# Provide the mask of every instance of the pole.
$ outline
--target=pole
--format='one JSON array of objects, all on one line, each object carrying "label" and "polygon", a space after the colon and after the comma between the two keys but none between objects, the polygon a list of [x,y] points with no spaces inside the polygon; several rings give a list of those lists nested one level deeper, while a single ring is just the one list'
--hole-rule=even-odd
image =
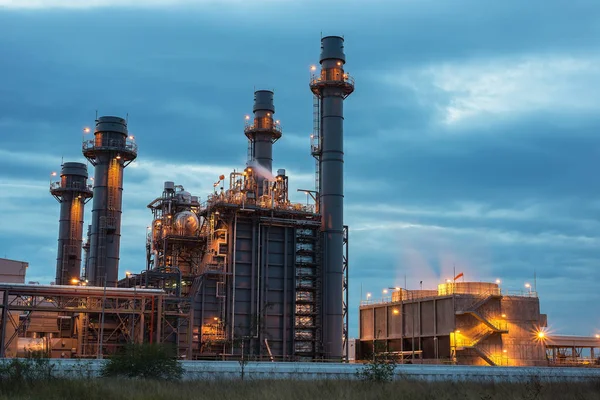
[{"label": "pole", "polygon": [[99,338],[98,341],[99,341],[97,359],[102,359],[103,343],[104,324],[105,318],[105,308],[106,296],[107,278],[107,274],[105,271],[104,278],[104,286],[103,295],[102,308],[100,328]]},{"label": "pole", "polygon": [[414,364],[415,352],[415,306],[414,297],[412,291],[411,292],[411,299],[412,325],[412,353],[412,361]]},{"label": "pole", "polygon": [[5,290],[3,296],[2,319],[2,323],[0,337],[0,357],[4,358],[6,350],[5,345],[6,329],[8,321],[7,322],[8,316],[9,298],[9,294],[8,290]]},{"label": "pole", "polygon": [[404,351],[403,345],[404,341],[405,321],[405,313],[403,300],[404,296],[405,289],[400,289],[401,307],[401,341],[400,345],[401,347],[400,352],[401,350],[401,363],[404,364],[404,354],[403,349]]}]

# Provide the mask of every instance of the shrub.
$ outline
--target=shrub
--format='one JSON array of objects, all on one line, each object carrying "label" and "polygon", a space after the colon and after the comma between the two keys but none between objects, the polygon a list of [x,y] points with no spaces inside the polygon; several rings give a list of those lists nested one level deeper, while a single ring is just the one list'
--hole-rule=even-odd
[{"label": "shrub", "polygon": [[28,387],[39,386],[40,382],[49,382],[53,377],[54,364],[50,363],[48,358],[34,358],[20,359],[14,358],[9,361],[6,359],[0,363],[0,393],[9,393],[13,394],[17,393],[23,388]]},{"label": "shrub", "polygon": [[183,373],[183,368],[177,360],[175,354],[174,348],[163,344],[131,344],[124,347],[122,352],[111,357],[102,369],[101,374],[105,377],[118,377],[141,378],[161,380],[181,380]]}]

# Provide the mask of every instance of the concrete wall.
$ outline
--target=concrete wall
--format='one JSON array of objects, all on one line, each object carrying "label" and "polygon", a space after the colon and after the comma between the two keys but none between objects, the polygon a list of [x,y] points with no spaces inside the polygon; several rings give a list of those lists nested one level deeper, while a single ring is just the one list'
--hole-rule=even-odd
[{"label": "concrete wall", "polygon": [[537,337],[537,333],[548,325],[545,314],[540,314],[540,309],[539,298],[529,297],[505,296],[501,302],[502,311],[506,316],[506,321],[508,326],[509,334],[503,336],[503,346],[506,351],[505,356],[508,358],[510,365],[545,365],[545,345],[544,341]]},{"label": "concrete wall", "polygon": [[0,282],[5,283],[25,283],[25,277],[28,266],[27,262],[12,260],[0,258]]},{"label": "concrete wall", "polygon": [[[591,382],[597,381],[600,377],[600,369],[586,368],[502,368],[484,368],[473,366],[411,365],[397,365],[395,369],[395,380],[409,379],[422,381],[475,382],[523,382],[535,377],[544,382]],[[357,372],[364,367],[360,364],[320,363],[316,362],[306,363],[291,363],[251,362],[245,365],[246,379],[303,379],[308,380],[341,379],[358,380]],[[184,370],[184,380],[200,379],[205,380],[227,379],[240,380],[241,370],[238,361],[221,362],[199,361],[184,361],[180,363]],[[53,372],[58,376],[70,379],[83,379],[99,376],[102,367],[108,360],[84,360],[65,359],[51,361],[54,366]],[[9,360],[0,360],[1,363]]]}]

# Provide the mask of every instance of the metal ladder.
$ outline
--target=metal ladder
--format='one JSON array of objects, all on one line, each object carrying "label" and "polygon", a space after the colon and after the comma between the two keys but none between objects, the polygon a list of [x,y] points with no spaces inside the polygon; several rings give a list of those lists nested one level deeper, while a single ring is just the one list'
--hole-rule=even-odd
[{"label": "metal ladder", "polygon": [[[106,241],[107,231],[106,216],[102,216],[99,218],[98,247],[97,254],[95,262],[96,266],[91,266],[92,269],[95,269],[96,273],[94,277],[96,284],[100,284],[99,278],[104,277],[106,261],[105,259],[106,251]],[[102,286],[105,284],[102,282]]]},{"label": "metal ladder", "polygon": [[320,191],[320,168],[321,146],[321,125],[320,99],[317,95],[313,95],[313,133],[311,137],[311,153],[315,160],[315,190],[318,194]]},{"label": "metal ladder", "polygon": [[116,158],[110,160],[108,175],[107,200],[107,206],[108,210],[107,215],[107,227],[112,229],[116,228],[115,214],[116,208],[117,196],[117,192],[119,188],[119,173],[120,165]]}]

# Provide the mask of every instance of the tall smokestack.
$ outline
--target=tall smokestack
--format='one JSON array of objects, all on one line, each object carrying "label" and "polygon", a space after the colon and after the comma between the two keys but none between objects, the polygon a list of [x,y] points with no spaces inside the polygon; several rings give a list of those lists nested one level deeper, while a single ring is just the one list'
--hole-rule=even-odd
[{"label": "tall smokestack", "polygon": [[86,165],[82,163],[72,162],[63,163],[60,176],[60,181],[51,183],[50,192],[61,204],[60,211],[57,262],[55,284],[60,285],[78,284],[80,279],[84,208],[85,204],[92,196],[92,191],[87,184],[88,174]]},{"label": "tall smokestack", "polygon": [[272,146],[282,135],[281,129],[278,121],[273,121],[273,115],[275,111],[273,100],[274,92],[267,90],[259,90],[254,92],[254,104],[253,108],[254,118],[252,123],[249,122],[249,116],[244,130],[245,134],[248,138],[250,143],[249,156],[251,163],[262,167],[263,171],[257,171],[257,182],[259,190],[259,197],[263,193],[263,182],[267,175],[272,175],[272,164],[273,158],[272,153]]},{"label": "tall smokestack", "polygon": [[103,286],[116,286],[118,278],[122,200],[123,169],[137,157],[137,146],[134,142],[133,137],[128,135],[126,120],[118,117],[110,116],[104,116],[97,119],[93,140],[85,141],[83,145],[83,155],[95,166],[94,195],[92,214],[92,227],[90,237],[89,261],[87,274],[90,285]]},{"label": "tall smokestack", "polygon": [[343,178],[343,102],[354,90],[354,82],[344,71],[345,58],[344,49],[344,38],[337,36],[328,36],[321,39],[321,53],[320,58],[321,72],[312,76],[310,84],[311,91],[318,98],[320,114],[319,123],[319,163],[320,179],[319,208],[321,215],[321,228],[323,236],[323,310],[323,341],[325,357],[332,359],[341,359],[343,355]]}]

